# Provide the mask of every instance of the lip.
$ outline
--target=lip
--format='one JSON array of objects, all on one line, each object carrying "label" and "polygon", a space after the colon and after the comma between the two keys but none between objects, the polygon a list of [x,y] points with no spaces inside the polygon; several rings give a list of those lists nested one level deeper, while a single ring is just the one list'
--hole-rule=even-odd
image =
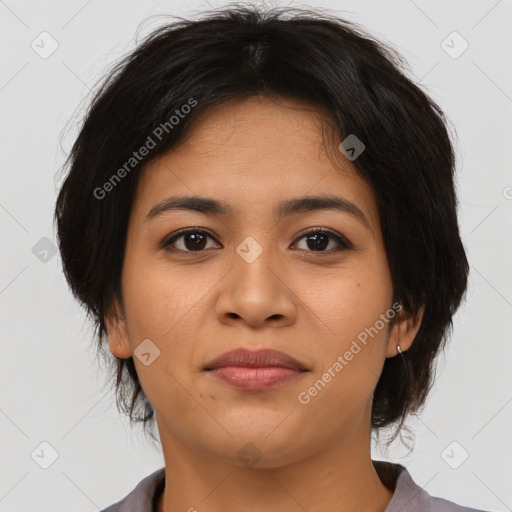
[{"label": "lip", "polygon": [[223,354],[206,365],[204,369],[213,376],[227,384],[240,389],[257,391],[267,389],[291,381],[308,371],[305,365],[288,355],[278,351],[267,349],[256,350],[241,348]]},{"label": "lip", "polygon": [[212,370],[220,367],[233,366],[240,366],[252,368],[279,367],[293,369],[301,371],[307,370],[306,366],[301,363],[292,357],[282,352],[269,349],[252,349],[240,348],[223,354],[206,365],[204,370]]}]

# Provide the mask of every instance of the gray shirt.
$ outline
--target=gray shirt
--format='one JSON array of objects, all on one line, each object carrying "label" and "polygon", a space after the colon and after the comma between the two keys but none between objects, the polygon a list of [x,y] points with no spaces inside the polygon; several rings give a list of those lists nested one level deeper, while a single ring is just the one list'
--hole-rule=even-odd
[{"label": "gray shirt", "polygon": [[[401,465],[382,461],[373,461],[374,467],[385,485],[394,491],[393,497],[384,512],[485,512],[479,510],[458,505],[444,499],[430,496],[427,492],[415,483],[405,467]],[[165,468],[160,468],[139,482],[135,488],[123,499],[100,512],[155,512],[157,501],[165,487]]]}]

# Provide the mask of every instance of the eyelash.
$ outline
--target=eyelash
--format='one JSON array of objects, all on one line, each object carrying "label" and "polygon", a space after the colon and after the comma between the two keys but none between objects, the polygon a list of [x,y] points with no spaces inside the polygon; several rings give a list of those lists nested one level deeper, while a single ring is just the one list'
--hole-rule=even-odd
[{"label": "eyelash", "polygon": [[[335,232],[325,228],[311,228],[299,235],[296,241],[300,240],[308,235],[321,234],[327,235],[338,243],[338,247],[327,251],[316,251],[304,249],[299,249],[302,251],[318,254],[320,256],[331,255],[340,251],[349,250],[353,248],[351,242],[341,235]],[[188,234],[199,234],[206,235],[215,240],[215,237],[207,231],[198,227],[193,227],[182,230],[165,239],[160,247],[170,252],[195,253],[205,252],[205,249],[196,251],[177,249],[171,245],[180,238]]]}]

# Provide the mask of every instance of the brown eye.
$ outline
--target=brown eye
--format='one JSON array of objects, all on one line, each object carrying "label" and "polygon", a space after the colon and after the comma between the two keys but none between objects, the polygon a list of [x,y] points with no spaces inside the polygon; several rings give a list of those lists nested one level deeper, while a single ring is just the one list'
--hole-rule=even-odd
[{"label": "brown eye", "polygon": [[[351,249],[352,245],[347,239],[340,235],[329,230],[319,228],[311,230],[303,234],[299,239],[306,239],[306,248],[300,249],[314,252],[327,253]],[[324,250],[329,246],[330,241],[335,241],[335,249]]]},{"label": "brown eye", "polygon": [[[323,228],[319,228],[306,231],[298,240],[304,239],[306,247],[298,248],[309,252],[315,252],[321,254],[331,254],[338,251],[351,249],[352,245],[346,238],[339,234]],[[208,239],[215,240],[215,238],[208,232],[202,229],[196,228],[188,228],[173,235],[162,243],[162,248],[171,251],[179,251],[187,253],[202,252],[208,248]],[[333,242],[335,247],[328,248]]]},{"label": "brown eye", "polygon": [[[161,247],[168,249],[170,248],[186,252],[200,252],[206,248],[208,238],[214,239],[208,232],[195,228],[189,228],[174,235],[163,243]],[[180,240],[182,239],[181,247],[176,247],[176,241]]]}]

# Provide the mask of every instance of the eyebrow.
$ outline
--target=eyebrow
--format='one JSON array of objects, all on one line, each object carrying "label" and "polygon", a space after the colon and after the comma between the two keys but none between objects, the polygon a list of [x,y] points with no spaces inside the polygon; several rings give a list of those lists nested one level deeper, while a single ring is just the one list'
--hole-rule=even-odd
[{"label": "eyebrow", "polygon": [[[319,196],[311,196],[289,199],[282,202],[275,207],[273,212],[275,219],[280,220],[286,217],[294,214],[322,210],[335,210],[348,214],[371,230],[369,222],[362,211],[353,203],[341,197],[329,195],[321,195]],[[188,196],[171,196],[155,204],[148,213],[145,220],[147,222],[166,212],[176,210],[188,210],[206,214],[222,215],[228,217],[232,217],[234,213],[232,208],[224,202],[219,201],[208,197]]]}]

